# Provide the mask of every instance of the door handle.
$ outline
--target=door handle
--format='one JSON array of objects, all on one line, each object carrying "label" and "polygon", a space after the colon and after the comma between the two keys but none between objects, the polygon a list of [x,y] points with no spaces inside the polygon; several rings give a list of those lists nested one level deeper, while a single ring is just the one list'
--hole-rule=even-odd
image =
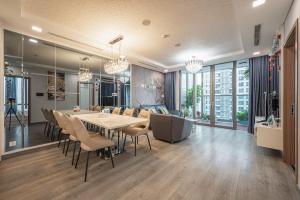
[{"label": "door handle", "polygon": [[294,116],[295,108],[295,104],[291,104],[291,115]]}]

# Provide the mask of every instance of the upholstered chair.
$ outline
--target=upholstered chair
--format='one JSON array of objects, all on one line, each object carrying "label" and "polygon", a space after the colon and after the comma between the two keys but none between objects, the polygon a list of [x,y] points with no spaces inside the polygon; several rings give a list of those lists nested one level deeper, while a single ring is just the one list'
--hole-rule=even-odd
[{"label": "upholstered chair", "polygon": [[[131,109],[127,108],[126,108],[122,114],[124,116],[132,117],[134,113],[134,108]],[[123,139],[123,134],[122,132],[123,128],[118,128],[120,129],[117,129],[114,131],[118,133],[117,145],[118,149],[119,152],[120,142],[120,132],[122,133],[122,137]],[[114,137],[114,133],[113,136],[111,137]],[[133,142],[133,137],[132,140]]]},{"label": "upholstered chair", "polygon": [[122,108],[116,107],[115,107],[112,112],[112,114],[115,114],[120,115],[121,109]]},{"label": "upholstered chair", "polygon": [[87,177],[87,173],[89,161],[89,158],[90,152],[95,151],[101,150],[107,148],[109,152],[112,164],[113,169],[114,168],[114,164],[112,155],[111,151],[111,147],[115,145],[114,144],[111,140],[104,137],[100,135],[92,136],[89,133],[84,125],[80,119],[75,116],[71,116],[70,119],[75,135],[76,134],[77,138],[80,142],[80,146],[76,161],[75,168],[77,168],[78,162],[80,156],[81,150],[83,150],[87,151],[86,164],[85,175],[84,180],[86,183]]},{"label": "upholstered chair", "polygon": [[77,143],[79,143],[79,141],[76,135],[76,134],[73,129],[71,122],[70,117],[65,114],[61,114],[63,115],[61,116],[63,121],[65,125],[66,132],[69,133],[69,138],[67,146],[65,153],[65,157],[66,157],[68,152],[70,143],[71,141],[74,142],[74,146],[72,160],[72,165],[74,164],[74,160],[76,148]]},{"label": "upholstered chair", "polygon": [[68,137],[70,134],[67,130],[67,123],[65,119],[64,118],[64,114],[60,112],[56,111],[53,111],[53,114],[58,124],[59,128],[59,137],[58,135],[59,141],[58,146],[59,148],[61,141],[63,135],[64,141],[63,154],[65,151],[66,141]]},{"label": "upholstered chair", "polygon": [[94,108],[94,112],[95,111],[101,112],[101,106],[97,105],[99,106],[95,106]]},{"label": "upholstered chair", "polygon": [[[55,140],[55,130],[60,129],[60,128],[56,119],[54,116],[53,110],[49,109],[51,110],[45,109],[46,112],[50,123],[50,128],[47,134],[48,138],[49,136],[52,142],[53,141]],[[61,133],[58,133],[58,137],[60,134]]]},{"label": "upholstered chair", "polygon": [[148,130],[150,122],[151,111],[141,110],[138,116],[140,118],[146,118],[148,121],[146,123],[138,125],[132,126],[125,128],[122,130],[125,135],[123,147],[123,151],[124,151],[126,140],[126,136],[129,135],[133,137],[134,137],[135,149],[135,157],[136,155],[136,145],[138,141],[138,137],[144,135],[147,137],[148,143],[151,151],[151,146],[148,134]]},{"label": "upholstered chair", "polygon": [[41,108],[41,111],[46,121],[43,133],[45,134],[43,135],[46,135],[49,128],[50,122],[48,117],[47,112],[45,108]]},{"label": "upholstered chair", "polygon": [[134,108],[131,109],[127,108],[126,108],[123,113],[122,115],[127,116],[128,116],[132,117],[134,113]]}]

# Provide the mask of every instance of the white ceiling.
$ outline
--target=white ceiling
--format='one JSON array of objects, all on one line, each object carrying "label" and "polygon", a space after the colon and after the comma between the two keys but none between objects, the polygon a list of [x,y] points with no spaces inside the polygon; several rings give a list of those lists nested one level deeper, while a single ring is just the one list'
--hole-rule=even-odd
[{"label": "white ceiling", "polygon": [[[72,46],[76,45],[80,48],[89,50],[104,56],[110,56],[110,49],[108,42],[120,34],[125,38],[122,44],[122,53],[128,55],[132,63],[148,63],[152,65],[170,69],[180,66],[188,59],[195,55],[205,60],[209,63],[223,62],[232,59],[249,57],[255,51],[267,52],[271,47],[273,35],[283,22],[292,0],[266,0],[266,4],[260,7],[252,8],[252,0],[121,0],[63,0],[49,0],[45,1],[35,0],[0,0],[0,20],[4,22],[5,27],[48,40],[57,42],[64,45]],[[259,47],[254,47],[254,28],[255,24],[262,24],[261,43]],[[49,32],[57,34],[98,48],[87,47],[61,39],[49,34]],[[43,28],[43,33],[39,34],[31,31],[32,24]],[[148,26],[141,25],[144,19],[150,19],[152,23]],[[170,37],[165,39],[160,36],[170,33]],[[175,43],[180,43],[181,47],[175,47]]]}]

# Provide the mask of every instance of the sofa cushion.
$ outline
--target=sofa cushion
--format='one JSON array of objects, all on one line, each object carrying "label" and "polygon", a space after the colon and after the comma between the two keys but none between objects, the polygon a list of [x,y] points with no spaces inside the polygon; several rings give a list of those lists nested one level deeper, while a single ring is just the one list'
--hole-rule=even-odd
[{"label": "sofa cushion", "polygon": [[165,106],[157,106],[157,108],[160,112],[162,114],[166,114],[166,115],[170,114],[168,110]]}]

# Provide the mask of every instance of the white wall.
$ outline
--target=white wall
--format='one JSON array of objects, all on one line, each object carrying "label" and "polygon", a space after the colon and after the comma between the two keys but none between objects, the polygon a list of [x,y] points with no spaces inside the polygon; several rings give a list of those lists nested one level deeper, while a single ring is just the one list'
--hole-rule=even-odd
[{"label": "white wall", "polygon": [[4,77],[4,32],[3,27],[1,21],[0,22],[0,162],[1,160],[1,156],[3,155],[4,151],[4,112],[4,106],[1,105],[4,105],[3,89]]},{"label": "white wall", "polygon": [[[285,37],[287,37],[296,21],[296,20],[300,18],[300,0],[294,0],[293,4],[284,24],[284,35],[285,41],[287,38]],[[300,190],[300,181],[299,183],[300,177],[300,134],[300,98],[298,97],[298,186]],[[300,54],[299,45],[300,47],[299,40],[300,36],[299,32],[300,32],[298,29],[298,95],[300,94],[300,69],[299,71]],[[298,21],[298,25],[300,25],[299,23]]]}]

